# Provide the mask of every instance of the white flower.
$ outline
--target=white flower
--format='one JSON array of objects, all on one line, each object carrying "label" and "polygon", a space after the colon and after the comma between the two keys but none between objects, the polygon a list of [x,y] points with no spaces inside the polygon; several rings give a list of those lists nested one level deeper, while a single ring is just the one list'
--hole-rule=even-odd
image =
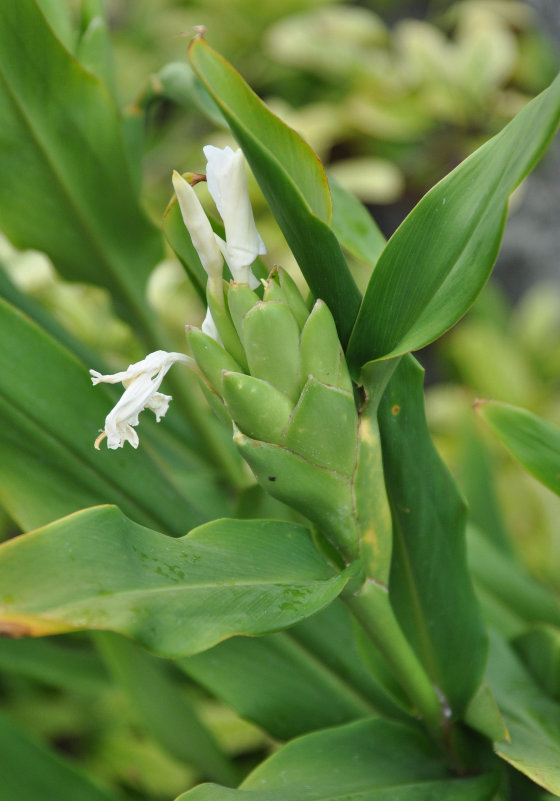
[{"label": "white flower", "polygon": [[125,391],[116,405],[106,417],[104,430],[95,441],[95,448],[99,449],[100,442],[106,437],[108,449],[116,449],[123,446],[127,440],[135,449],[139,443],[138,433],[132,428],[138,424],[140,412],[147,408],[153,411],[158,422],[166,414],[171,397],[158,392],[159,388],[166,373],[174,363],[179,362],[189,365],[193,364],[193,360],[184,354],[159,350],[150,354],[144,359],[128,367],[126,371],[110,375],[103,375],[94,370],[90,370],[93,384],[122,382]]},{"label": "white flower", "polygon": [[221,345],[224,345],[209,308],[208,309],[205,318],[201,326],[202,332],[209,336]]},{"label": "white flower", "polygon": [[206,172],[208,188],[224,223],[226,237],[225,248],[222,242],[222,251],[235,281],[249,283],[253,288],[259,284],[250,270],[250,266],[259,254],[266,254],[266,248],[256,228],[249,196],[245,168],[245,160],[241,150],[234,151],[229,147],[222,149],[209,145],[202,148],[207,160]]},{"label": "white flower", "polygon": [[210,223],[194,189],[178,172],[174,170],[172,178],[173,185],[179,204],[184,223],[191,237],[194,246],[197,251],[203,266],[210,279],[221,281],[222,276],[223,260],[221,250]]}]

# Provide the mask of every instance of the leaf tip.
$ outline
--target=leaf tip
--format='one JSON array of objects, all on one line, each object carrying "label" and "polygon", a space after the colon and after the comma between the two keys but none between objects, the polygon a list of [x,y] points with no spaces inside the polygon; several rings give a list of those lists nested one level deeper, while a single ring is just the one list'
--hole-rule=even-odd
[{"label": "leaf tip", "polygon": [[490,402],[490,399],[486,398],[477,398],[479,397],[475,398],[473,402],[472,407],[475,411],[476,412],[478,412],[480,408],[484,406]]}]

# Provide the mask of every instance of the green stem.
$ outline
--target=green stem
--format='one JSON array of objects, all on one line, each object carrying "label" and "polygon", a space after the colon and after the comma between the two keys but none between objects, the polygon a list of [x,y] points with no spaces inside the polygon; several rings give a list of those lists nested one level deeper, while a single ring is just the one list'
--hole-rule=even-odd
[{"label": "green stem", "polygon": [[444,746],[444,729],[446,721],[445,710],[435,688],[426,673],[404,635],[395,616],[389,599],[387,586],[368,578],[356,594],[343,595],[343,600],[360,623],[372,641],[384,656],[407,695],[431,734],[438,744]]}]

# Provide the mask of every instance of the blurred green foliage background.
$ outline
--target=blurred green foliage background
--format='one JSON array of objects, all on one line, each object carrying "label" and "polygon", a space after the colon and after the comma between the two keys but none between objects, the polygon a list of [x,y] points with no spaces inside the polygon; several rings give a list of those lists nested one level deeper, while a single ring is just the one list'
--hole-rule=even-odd
[{"label": "blurred green foliage background", "polygon": [[[115,95],[127,114],[144,155],[145,203],[158,225],[171,194],[171,169],[202,171],[202,144],[230,144],[231,138],[207,114],[185,61],[186,45],[195,25],[206,26],[208,42],[230,60],[272,109],[306,138],[336,178],[366,203],[388,237],[425,191],[496,131],[553,78],[559,66],[558,46],[542,32],[533,6],[514,0],[463,0],[459,2],[328,2],[324,0],[286,0],[282,3],[233,0],[106,0],[105,8],[114,47]],[[560,534],[554,527],[560,515],[559,500],[529,476],[478,426],[470,407],[476,396],[509,400],[560,425],[560,281],[536,284],[511,309],[507,289],[489,286],[465,320],[420,358],[428,370],[428,415],[439,449],[454,471],[470,503],[472,520],[504,540],[510,535],[520,558],[549,586],[559,581],[552,571],[560,556]],[[1,695],[8,715],[90,769],[104,783],[118,789],[124,799],[170,799],[201,778],[144,732],[123,694],[110,681],[105,669],[80,638],[66,638],[63,644],[81,677],[74,687],[68,678],[33,671],[35,642],[21,643],[20,653],[0,647]],[[0,240],[0,263],[14,283],[50,310],[58,321],[117,368],[143,355],[134,332],[116,316],[104,290],[60,281],[53,266],[40,254],[16,252],[5,240]],[[204,311],[178,262],[170,254],[152,276],[149,299],[181,350],[183,323],[200,321]],[[193,700],[205,721],[245,771],[268,744],[267,737],[174,673],[171,679]],[[257,189],[252,186],[258,226],[269,248],[268,263],[296,267]],[[72,41],[80,27],[80,3],[68,1],[74,15],[74,28],[61,26],[57,33],[63,41]],[[18,529],[0,509],[0,535],[6,539]],[[365,264],[351,265],[361,286],[368,280]],[[45,10],[58,0],[40,0]],[[15,673],[13,658],[21,659]]]}]

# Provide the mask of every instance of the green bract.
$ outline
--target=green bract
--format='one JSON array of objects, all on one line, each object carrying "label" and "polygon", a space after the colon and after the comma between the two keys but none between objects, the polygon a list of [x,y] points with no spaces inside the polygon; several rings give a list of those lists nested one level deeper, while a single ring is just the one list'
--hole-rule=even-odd
[{"label": "green bract", "polygon": [[[346,560],[353,559],[359,554],[360,519],[357,514],[355,492],[359,444],[359,419],[350,378],[332,315],[324,303],[318,299],[310,314],[294,282],[283,269],[277,269],[264,283],[263,301],[246,285],[233,282],[224,286],[224,298],[214,298],[211,307],[224,347],[196,329],[190,328],[187,334],[192,353],[211,390],[223,403],[235,425],[234,441],[260,483],[270,494],[306,515],[324,532]],[[246,372],[236,363],[233,355],[239,355],[239,344],[244,350],[239,362],[247,365]]]}]

